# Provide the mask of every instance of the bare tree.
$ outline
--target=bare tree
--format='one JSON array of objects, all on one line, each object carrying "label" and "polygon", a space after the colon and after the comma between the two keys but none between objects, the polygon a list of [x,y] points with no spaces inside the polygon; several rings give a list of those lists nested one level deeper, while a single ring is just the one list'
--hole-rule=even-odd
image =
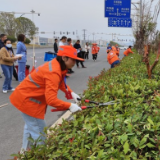
[{"label": "bare tree", "polygon": [[[146,45],[151,44],[154,38],[157,33],[156,31],[157,23],[157,19],[159,14],[160,8],[160,0],[158,3],[155,7],[154,12],[155,13],[151,14],[151,9],[153,6],[153,2],[156,0],[146,1],[144,0],[142,6],[142,11],[140,16],[136,18],[136,22],[134,23],[133,32],[134,35],[136,40],[135,46],[137,50],[138,50],[140,54],[144,54],[144,45]],[[137,12],[136,14],[138,14]]]},{"label": "bare tree", "polygon": [[0,30],[5,33],[11,36],[15,36],[16,27],[17,27],[15,22],[15,18],[13,14],[5,13],[0,13]]}]

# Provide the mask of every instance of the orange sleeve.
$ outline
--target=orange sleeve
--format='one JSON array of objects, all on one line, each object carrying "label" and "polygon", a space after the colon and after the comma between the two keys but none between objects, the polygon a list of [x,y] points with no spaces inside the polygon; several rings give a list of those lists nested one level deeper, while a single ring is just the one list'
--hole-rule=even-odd
[{"label": "orange sleeve", "polygon": [[129,53],[133,53],[133,52],[129,47]]},{"label": "orange sleeve", "polygon": [[[58,91],[59,89],[60,81],[60,77],[59,75],[55,73],[50,73],[52,74],[48,74],[45,78],[45,96],[47,104],[56,108],[61,109],[68,109],[70,107],[71,103],[67,102],[65,102],[57,98]],[[63,90],[63,87],[62,88]]]}]

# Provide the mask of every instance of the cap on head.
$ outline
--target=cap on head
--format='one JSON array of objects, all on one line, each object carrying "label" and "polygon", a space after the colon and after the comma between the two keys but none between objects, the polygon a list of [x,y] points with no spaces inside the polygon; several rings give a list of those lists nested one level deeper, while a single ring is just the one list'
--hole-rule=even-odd
[{"label": "cap on head", "polygon": [[74,48],[70,46],[61,46],[60,45],[59,50],[57,54],[59,56],[63,56],[70,57],[70,58],[82,61],[84,61],[84,59],[78,58],[77,55],[77,50]]}]

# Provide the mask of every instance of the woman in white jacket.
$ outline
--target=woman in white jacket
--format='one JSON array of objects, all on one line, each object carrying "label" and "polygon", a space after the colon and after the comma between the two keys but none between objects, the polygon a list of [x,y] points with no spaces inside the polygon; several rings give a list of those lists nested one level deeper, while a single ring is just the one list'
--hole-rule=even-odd
[{"label": "woman in white jacket", "polygon": [[88,59],[89,59],[89,53],[90,47],[88,43],[88,41],[85,46],[85,57],[83,58]]}]

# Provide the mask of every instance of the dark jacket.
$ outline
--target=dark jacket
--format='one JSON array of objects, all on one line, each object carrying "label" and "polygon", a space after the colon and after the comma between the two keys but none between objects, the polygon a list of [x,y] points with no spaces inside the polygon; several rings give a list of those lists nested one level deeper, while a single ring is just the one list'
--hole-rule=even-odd
[{"label": "dark jacket", "polygon": [[0,40],[0,49],[3,47],[5,47],[4,43]]},{"label": "dark jacket", "polygon": [[54,44],[54,50],[56,54],[58,51],[58,46],[56,42]]},{"label": "dark jacket", "polygon": [[81,47],[81,45],[76,43],[74,45],[75,50],[76,49],[80,49]]}]

